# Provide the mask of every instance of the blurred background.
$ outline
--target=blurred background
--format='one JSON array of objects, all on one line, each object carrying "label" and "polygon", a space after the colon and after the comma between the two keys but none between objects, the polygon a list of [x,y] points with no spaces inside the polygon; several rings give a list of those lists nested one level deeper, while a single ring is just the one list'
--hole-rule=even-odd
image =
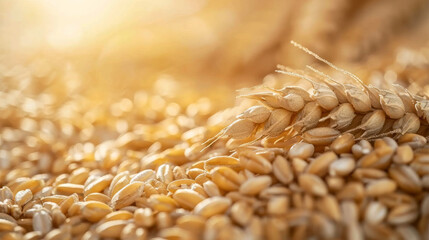
[{"label": "blurred background", "polygon": [[428,81],[429,31],[429,3],[425,0],[220,0],[90,0],[57,0],[0,0],[0,76],[3,90],[14,89],[30,92],[53,92],[58,96],[57,100],[75,95],[86,95],[103,102],[106,98],[130,96],[138,90],[152,90],[162,95],[181,95],[182,101],[193,101],[195,95],[202,95],[228,105],[235,94],[233,90],[262,83],[264,77],[274,71],[276,64],[302,68],[307,64],[314,64],[314,59],[289,44],[291,40],[298,42],[338,65],[356,73],[368,82],[388,83],[396,80],[412,88],[424,87]]}]

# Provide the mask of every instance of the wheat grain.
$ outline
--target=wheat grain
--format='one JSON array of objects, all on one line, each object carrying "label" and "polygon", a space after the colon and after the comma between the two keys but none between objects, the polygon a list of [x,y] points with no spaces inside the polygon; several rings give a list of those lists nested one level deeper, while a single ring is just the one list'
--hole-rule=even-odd
[{"label": "wheat grain", "polygon": [[347,133],[345,133],[334,140],[330,146],[330,150],[331,148],[335,153],[340,154],[346,153],[350,153],[354,144],[355,144],[355,140],[354,135]]},{"label": "wheat grain", "polygon": [[272,182],[271,178],[268,176],[259,176],[251,178],[250,178],[243,182],[238,191],[242,194],[251,195],[255,195],[259,193],[263,190],[270,186]]},{"label": "wheat grain", "polygon": [[237,190],[242,182],[245,180],[236,173],[236,172],[229,168],[225,167],[217,167],[210,171],[210,174],[213,182],[220,188],[228,191]]},{"label": "wheat grain", "polygon": [[324,153],[312,160],[306,169],[306,172],[312,174],[319,175],[317,176],[324,177],[328,172],[329,166],[338,158],[336,154],[333,152],[329,151]]},{"label": "wheat grain", "polygon": [[387,215],[388,211],[387,207],[383,205],[383,204],[379,202],[373,201],[374,202],[370,202],[366,208],[365,213],[365,221],[370,224],[377,224],[383,221]]},{"label": "wheat grain", "polygon": [[197,214],[205,217],[209,217],[225,212],[231,204],[231,200],[227,198],[223,197],[213,197],[204,200],[194,207],[194,212]]},{"label": "wheat grain", "polygon": [[27,190],[22,190],[17,192],[15,196],[15,202],[20,206],[22,206],[29,202],[33,197],[33,195],[30,189],[25,189]]},{"label": "wheat grain", "polygon": [[279,155],[280,156],[277,156],[273,163],[273,171],[274,175],[277,179],[278,180],[284,184],[287,184],[291,182],[294,178],[293,171],[292,173],[292,168],[289,162],[283,157]]},{"label": "wheat grain", "polygon": [[111,200],[111,204],[114,209],[119,209],[127,206],[131,204],[142,194],[143,190],[143,186],[144,186],[142,182],[134,182],[125,186],[121,189],[113,196]]},{"label": "wheat grain", "polygon": [[34,214],[32,222],[33,228],[35,231],[39,231],[40,232],[44,235],[49,232],[52,228],[52,220],[50,214],[43,210],[39,210],[41,211],[38,211]]},{"label": "wheat grain", "polygon": [[332,128],[324,127],[318,127],[320,128],[315,128],[307,131],[303,133],[303,136],[302,136],[305,141],[314,145],[328,145],[332,143],[340,134],[340,132]]},{"label": "wheat grain", "polygon": [[268,108],[261,106],[255,106],[251,107],[236,117],[250,120],[253,122],[258,124],[260,123],[264,123],[269,117],[271,113],[271,112]]},{"label": "wheat grain", "polygon": [[365,191],[367,195],[372,196],[378,196],[383,195],[394,192],[397,186],[397,184],[393,181],[389,179],[382,179],[378,180],[375,180],[375,181],[368,184]]},{"label": "wheat grain", "polygon": [[108,238],[116,238],[120,237],[120,235],[127,223],[127,221],[123,220],[116,220],[112,221],[106,222],[98,226],[96,229],[97,235],[98,233],[101,237]]},{"label": "wheat grain", "polygon": [[261,156],[257,154],[252,151],[246,150],[244,150],[239,152],[239,157],[240,163],[242,167],[249,170],[254,173],[263,174],[267,174],[271,172],[272,170],[272,166],[270,162],[262,156]]},{"label": "wheat grain", "polygon": [[305,131],[305,130],[313,128],[317,126],[318,122],[322,116],[322,110],[320,106],[315,102],[308,102],[300,112],[299,112],[297,117],[294,123],[290,126],[285,129],[286,130],[290,128],[294,129],[299,132]]},{"label": "wheat grain", "polygon": [[407,224],[411,223],[412,222],[418,217],[418,213],[417,209],[415,205],[405,204],[397,206],[391,210],[387,217],[387,222],[394,225]]},{"label": "wheat grain", "polygon": [[406,165],[394,165],[390,167],[389,172],[390,177],[394,180],[395,180],[398,185],[398,187],[404,191],[412,193],[417,193],[421,192],[422,188],[422,184],[420,179],[416,172],[410,167]]},{"label": "wheat grain", "polygon": [[240,162],[239,159],[233,157],[225,156],[216,156],[204,161],[204,169],[208,171],[209,171],[215,167],[219,166],[223,166],[239,171],[237,170],[241,170]]},{"label": "wheat grain", "polygon": [[354,200],[360,200],[364,198],[365,196],[365,190],[363,184],[359,182],[350,182],[345,185],[346,186],[341,186],[340,190],[336,195],[338,199],[343,200],[353,199]]},{"label": "wheat grain", "polygon": [[319,122],[322,122],[328,119],[330,119],[330,127],[333,128],[338,129],[342,129],[348,127],[352,122],[356,115],[355,111],[353,107],[350,103],[342,103],[337,107],[331,111],[330,111],[328,115],[320,119]]},{"label": "wheat grain", "polygon": [[312,156],[314,152],[314,147],[312,144],[304,143],[306,142],[302,142],[292,145],[288,152],[288,157],[291,158],[297,158],[306,159]]},{"label": "wheat grain", "polygon": [[253,210],[251,206],[247,203],[243,201],[239,201],[239,202],[234,203],[231,208],[231,216],[232,220],[233,220],[239,224],[239,225],[244,226],[248,225],[251,220],[253,216]]},{"label": "wheat grain", "polygon": [[178,204],[184,208],[192,210],[196,205],[205,199],[205,197],[195,191],[188,189],[179,189],[173,194],[173,198]]},{"label": "wheat grain", "polygon": [[318,176],[310,174],[301,174],[298,178],[299,184],[303,189],[305,191],[310,194],[313,194],[317,196],[322,196],[327,194],[327,188],[324,182]]},{"label": "wheat grain", "polygon": [[352,173],[355,169],[355,161],[353,158],[343,157],[344,158],[339,158],[339,159],[332,162],[329,166],[329,175],[332,176],[338,176],[343,177],[347,176]]}]

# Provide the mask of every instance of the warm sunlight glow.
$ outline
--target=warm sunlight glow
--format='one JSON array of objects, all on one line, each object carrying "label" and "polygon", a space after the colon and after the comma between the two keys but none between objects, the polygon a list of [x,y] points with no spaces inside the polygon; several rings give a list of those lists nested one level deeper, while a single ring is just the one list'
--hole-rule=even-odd
[{"label": "warm sunlight glow", "polygon": [[43,0],[42,2],[43,10],[46,15],[48,32],[46,37],[49,44],[54,48],[61,49],[72,47],[79,43],[92,32],[96,32],[105,27],[109,24],[108,19],[108,14],[112,7],[115,0],[94,0],[90,1],[80,0],[67,0],[59,1]]}]

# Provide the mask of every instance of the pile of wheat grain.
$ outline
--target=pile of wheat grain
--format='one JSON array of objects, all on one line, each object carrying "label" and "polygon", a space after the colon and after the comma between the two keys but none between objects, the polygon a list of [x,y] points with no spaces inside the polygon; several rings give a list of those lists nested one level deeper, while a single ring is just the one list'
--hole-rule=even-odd
[{"label": "pile of wheat grain", "polygon": [[[161,96],[149,96],[123,99],[112,105],[107,103],[95,106],[77,97],[55,108],[47,95],[24,96],[18,91],[3,92],[0,162],[0,237],[4,239],[251,239],[429,239],[429,151],[427,147],[427,129],[429,117],[429,99],[413,94],[398,85],[387,90],[365,85],[357,77],[326,62],[343,73],[348,82],[334,79],[311,67],[309,72],[280,68],[278,73],[298,78],[312,86],[287,85],[275,89],[264,86],[255,87],[251,92],[239,96],[259,102],[237,115],[230,125],[200,125],[212,112],[207,109],[211,103],[203,100],[185,108],[177,104],[167,103]],[[224,117],[231,113],[223,112]]]}]

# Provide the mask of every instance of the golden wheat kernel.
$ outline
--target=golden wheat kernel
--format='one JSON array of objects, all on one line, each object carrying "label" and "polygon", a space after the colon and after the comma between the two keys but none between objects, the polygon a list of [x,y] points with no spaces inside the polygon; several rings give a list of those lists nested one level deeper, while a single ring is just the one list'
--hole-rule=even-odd
[{"label": "golden wheat kernel", "polygon": [[208,196],[204,189],[202,185],[200,184],[194,183],[196,184],[192,184],[191,186],[191,190],[192,190],[196,192],[205,198],[209,197]]},{"label": "golden wheat kernel", "polygon": [[4,200],[8,199],[12,200],[14,196],[13,192],[11,191],[9,187],[5,186],[4,185],[1,189],[0,187],[0,201],[4,201]]},{"label": "golden wheat kernel", "polygon": [[271,113],[269,109],[263,106],[253,106],[251,107],[236,117],[250,120],[255,123],[264,123],[269,117]]},{"label": "golden wheat kernel", "polygon": [[145,182],[149,180],[154,179],[156,174],[154,170],[150,169],[146,169],[136,174],[131,177],[130,183],[138,181],[143,182]]},{"label": "golden wheat kernel", "polygon": [[321,127],[317,128],[314,128],[307,131],[302,135],[303,139],[307,142],[314,145],[328,145],[332,143],[340,134],[340,132],[339,131],[332,128],[326,127]]},{"label": "golden wheat kernel", "polygon": [[259,176],[251,178],[250,178],[243,182],[238,191],[242,194],[251,195],[255,195],[259,193],[263,190],[267,188],[271,185],[272,181],[271,177],[267,176]]},{"label": "golden wheat kernel", "polygon": [[345,158],[341,158],[331,163],[329,167],[329,172],[330,176],[346,176],[353,172],[355,168],[355,161],[353,158],[343,157]]},{"label": "golden wheat kernel", "polygon": [[267,204],[267,213],[271,215],[282,215],[286,214],[289,208],[289,198],[285,196],[278,196],[270,198]]},{"label": "golden wheat kernel", "polygon": [[417,219],[419,215],[418,208],[413,204],[399,204],[399,205],[390,210],[390,211],[387,217],[387,222],[393,225],[396,225],[409,224],[413,222]]},{"label": "golden wheat kernel", "polygon": [[112,183],[109,188],[109,190],[108,192],[110,197],[112,197],[119,191],[123,188],[130,183],[130,176],[127,174],[126,174],[119,178],[118,179],[118,180],[114,182],[112,180]]},{"label": "golden wheat kernel", "polygon": [[329,165],[333,162],[338,158],[336,154],[334,152],[330,151],[322,154],[312,160],[306,169],[306,172],[309,173],[317,175],[321,177],[325,176],[328,173]]},{"label": "golden wheat kernel", "polygon": [[115,221],[110,221],[103,223],[96,228],[96,231],[101,237],[106,238],[116,238],[120,237],[121,232],[128,222],[125,220],[113,220]]},{"label": "golden wheat kernel", "polygon": [[365,191],[368,196],[379,196],[394,192],[395,191],[397,186],[396,182],[389,179],[379,179],[381,180],[376,180],[368,184]]},{"label": "golden wheat kernel", "polygon": [[365,189],[362,183],[360,182],[349,182],[342,186],[342,188],[337,192],[336,197],[340,200],[360,200],[364,198],[365,196]]},{"label": "golden wheat kernel", "polygon": [[169,227],[173,226],[173,220],[169,213],[165,212],[159,212],[155,217],[156,224],[159,230],[160,229],[169,228]]},{"label": "golden wheat kernel", "polygon": [[173,199],[181,206],[187,209],[193,209],[197,204],[205,199],[205,197],[193,190],[189,189],[178,189],[173,195]]},{"label": "golden wheat kernel", "polygon": [[383,221],[387,215],[388,211],[387,207],[383,204],[379,202],[375,201],[371,201],[366,208],[365,213],[365,221],[371,224],[377,224]]},{"label": "golden wheat kernel", "polygon": [[228,209],[231,204],[231,200],[227,198],[223,197],[211,197],[213,198],[208,198],[204,200],[194,207],[194,212],[197,214],[205,217],[209,217],[213,216],[217,214],[220,214],[224,212]]},{"label": "golden wheat kernel", "polygon": [[111,199],[106,195],[101,193],[92,193],[88,195],[84,198],[84,201],[98,201],[104,203],[109,203]]},{"label": "golden wheat kernel", "polygon": [[206,171],[202,169],[196,168],[191,168],[186,171],[186,173],[190,178],[195,179],[200,175],[206,173]]},{"label": "golden wheat kernel", "polygon": [[383,170],[372,168],[358,168],[353,172],[352,177],[355,179],[362,182],[368,182],[373,180],[385,178],[387,177],[387,173]]},{"label": "golden wheat kernel", "polygon": [[314,154],[314,149],[315,149],[313,145],[308,143],[302,142],[301,142],[293,145],[290,149],[288,153],[288,157],[291,159],[293,158],[297,158],[306,159],[310,157]]},{"label": "golden wheat kernel", "polygon": [[90,171],[88,168],[79,167],[81,168],[78,168],[72,172],[69,178],[69,182],[71,183],[78,184],[84,184],[88,177],[89,177]]},{"label": "golden wheat kernel", "polygon": [[162,165],[158,167],[158,169],[156,173],[156,178],[163,182],[167,184],[173,181],[174,179],[173,173],[172,170],[173,167],[169,164],[162,164]]},{"label": "golden wheat kernel", "polygon": [[209,180],[209,181],[204,182],[203,187],[208,196],[212,197],[217,196],[221,196],[221,193],[219,187],[213,182]]},{"label": "golden wheat kernel", "polygon": [[189,231],[195,232],[198,236],[204,229],[204,228],[206,220],[204,217],[196,215],[183,215],[179,217],[178,217],[176,221],[176,226],[180,227]]},{"label": "golden wheat kernel", "polygon": [[29,202],[33,197],[33,195],[30,189],[25,189],[27,190],[21,190],[16,193],[15,198],[15,202],[20,206],[22,206]]},{"label": "golden wheat kernel", "polygon": [[[133,218],[133,216],[134,216],[132,212],[125,210],[119,210],[117,211],[116,211],[109,213],[104,217],[103,221],[124,220],[127,220]],[[125,209],[124,207],[123,209]]]},{"label": "golden wheat kernel", "polygon": [[272,164],[264,157],[260,155],[253,153],[249,151],[245,151],[241,153],[239,157],[240,163],[242,167],[249,170],[254,173],[259,174],[267,174],[271,172],[272,170]]},{"label": "golden wheat kernel", "polygon": [[414,154],[413,150],[410,146],[405,144],[406,145],[402,145],[397,148],[396,153],[393,157],[393,161],[396,163],[401,164],[406,164],[410,163],[413,159],[414,158]]},{"label": "golden wheat kernel", "polygon": [[195,238],[194,234],[191,232],[187,230],[178,227],[172,226],[174,227],[164,228],[159,232],[160,237],[164,239],[179,239],[177,238],[189,239],[194,240]]},{"label": "golden wheat kernel", "polygon": [[66,220],[66,218],[65,214],[62,213],[60,209],[53,209],[51,212],[53,225],[57,227],[62,225]]},{"label": "golden wheat kernel", "polygon": [[277,155],[273,163],[273,171],[274,175],[277,179],[278,180],[284,184],[288,184],[289,183],[294,179],[294,175],[290,163],[283,157],[279,155]]},{"label": "golden wheat kernel", "polygon": [[136,224],[136,225],[147,228],[153,226],[155,222],[154,214],[150,208],[139,208],[141,209],[137,209],[134,213],[134,220]]},{"label": "golden wheat kernel", "polygon": [[75,193],[79,194],[83,194],[84,188],[84,186],[80,184],[64,183],[63,184],[59,184],[59,185],[55,187],[54,192],[55,190],[55,194],[66,195],[70,195]]},{"label": "golden wheat kernel", "polygon": [[221,136],[224,135],[235,139],[239,139],[246,138],[250,136],[254,130],[255,126],[256,126],[255,123],[249,120],[245,119],[238,119],[232,123],[226,128],[224,130]]},{"label": "golden wheat kernel", "polygon": [[35,213],[33,217],[33,229],[42,233],[43,235],[49,232],[52,228],[52,219],[50,215],[45,211],[44,210],[40,210]]},{"label": "golden wheat kernel", "polygon": [[263,135],[273,137],[277,136],[282,133],[289,124],[292,116],[292,113],[286,110],[282,109],[276,109],[272,111],[270,116],[266,122],[264,126],[264,130]]},{"label": "golden wheat kernel", "polygon": [[326,186],[324,182],[321,178],[316,175],[306,173],[298,176],[298,181],[301,188],[306,192],[317,196],[321,196],[326,195],[328,191]]},{"label": "golden wheat kernel", "polygon": [[2,232],[13,231],[16,225],[16,223],[3,219],[0,219],[0,231]]},{"label": "golden wheat kernel", "polygon": [[306,168],[308,165],[308,164],[305,160],[298,158],[293,158],[292,161],[292,165],[293,171],[297,173],[297,174],[302,173],[303,173]]},{"label": "golden wheat kernel", "polygon": [[240,166],[240,162],[238,158],[227,156],[216,156],[204,161],[204,169],[207,171],[209,171],[218,166],[223,166],[228,167],[237,171],[241,170],[243,168]]},{"label": "golden wheat kernel", "polygon": [[175,180],[181,179],[185,179],[187,178],[186,171],[183,167],[179,166],[174,166],[173,169],[173,175]]},{"label": "golden wheat kernel", "polygon": [[10,215],[6,213],[0,213],[0,219],[6,220],[11,222],[13,223],[17,223],[16,219]]},{"label": "golden wheat kernel", "polygon": [[138,227],[133,223],[128,223],[123,229],[120,236],[120,239],[142,239],[142,240],[146,239],[148,234],[146,230],[144,228],[140,228]]},{"label": "golden wheat kernel", "polygon": [[24,239],[27,240],[35,240],[42,239],[43,235],[42,236],[41,232],[35,231],[29,231],[31,232],[27,232],[24,236]]},{"label": "golden wheat kernel", "polygon": [[119,209],[130,205],[135,202],[136,199],[141,196],[142,193],[144,189],[144,183],[142,182],[132,182],[134,183],[130,183],[122,188],[113,196],[111,200],[111,204],[112,208],[117,209]]},{"label": "golden wheat kernel", "polygon": [[40,191],[44,186],[44,182],[41,180],[34,179],[30,179],[30,180],[24,182],[20,184],[14,189],[14,193],[16,194],[19,191],[27,189],[31,190],[32,194],[34,194]]},{"label": "golden wheat kernel", "polygon": [[342,216],[338,199],[335,196],[331,195],[326,195],[318,201],[315,202],[317,210],[318,210],[323,213],[330,218],[335,221],[338,222],[341,220]]},{"label": "golden wheat kernel", "polygon": [[399,226],[396,231],[401,239],[411,239],[416,240],[420,239],[420,234],[416,227],[411,225],[401,225],[403,226]]},{"label": "golden wheat kernel", "polygon": [[79,216],[81,213],[81,209],[83,205],[83,202],[76,202],[72,204],[64,214],[66,214],[68,216]]},{"label": "golden wheat kernel", "polygon": [[391,158],[394,152],[394,150],[388,146],[385,146],[378,148],[369,154],[364,156],[358,160],[358,166],[364,168],[370,168],[383,169],[387,168],[390,164],[391,162]]},{"label": "golden wheat kernel", "polygon": [[395,165],[397,164],[393,165],[389,168],[389,174],[390,178],[394,180],[397,184],[400,189],[406,192],[413,193],[418,193],[422,191],[422,183],[420,178],[416,172],[414,171],[412,167],[405,165]]},{"label": "golden wheat kernel", "polygon": [[191,179],[180,179],[170,182],[167,186],[167,190],[172,193],[174,193],[178,190],[184,188],[190,188],[191,185],[195,183],[196,183],[196,181]]},{"label": "golden wheat kernel", "polygon": [[380,98],[380,102],[381,106],[384,111],[390,118],[394,119],[398,119],[404,116],[405,112],[405,107],[403,102],[401,99],[395,92],[387,90],[380,90],[380,95],[379,93]]},{"label": "golden wheat kernel", "polygon": [[422,147],[427,143],[427,139],[425,137],[418,134],[412,133],[408,133],[406,134],[401,136],[398,140],[398,144],[407,144],[414,149]]},{"label": "golden wheat kernel", "polygon": [[246,226],[249,222],[251,219],[253,215],[253,210],[251,206],[247,203],[243,201],[239,201],[232,205],[231,210],[231,218],[237,223],[242,226]]},{"label": "golden wheat kernel", "polygon": [[371,100],[368,94],[360,88],[359,87],[352,84],[344,84],[345,89],[347,98],[349,102],[353,105],[353,107],[357,112],[361,113],[365,113],[370,111],[371,109]]},{"label": "golden wheat kernel", "polygon": [[77,194],[73,194],[69,196],[62,201],[59,206],[60,206],[60,208],[63,213],[67,213],[68,212],[70,207],[75,203],[78,202],[79,199]]},{"label": "golden wheat kernel", "polygon": [[176,201],[172,198],[168,196],[159,194],[154,194],[153,196],[152,194],[148,200],[148,201],[152,208],[153,209],[157,211],[164,212],[170,212],[177,208],[178,205]]},{"label": "golden wheat kernel", "polygon": [[338,154],[347,153],[351,152],[352,146],[354,145],[355,141],[354,135],[350,133],[346,133],[342,135],[341,135],[336,139],[334,140],[330,146],[330,147],[334,152]]},{"label": "golden wheat kernel", "polygon": [[328,119],[330,119],[329,126],[332,128],[339,129],[343,129],[349,126],[352,122],[356,115],[355,111],[350,103],[343,103],[334,109],[326,116],[320,119],[319,122],[323,122]]},{"label": "golden wheat kernel", "polygon": [[59,240],[69,237],[69,236],[66,232],[62,231],[59,229],[54,229],[52,230],[45,236],[46,240]]},{"label": "golden wheat kernel", "polygon": [[101,202],[95,201],[89,201],[84,203],[81,209],[81,213],[83,217],[87,220],[91,222],[97,222],[99,221],[108,214],[112,212],[112,209],[106,204]]},{"label": "golden wheat kernel", "polygon": [[237,190],[243,181],[242,177],[241,177],[233,170],[229,168],[225,167],[216,167],[210,171],[210,174],[213,182],[220,188],[224,190],[229,191]]}]

